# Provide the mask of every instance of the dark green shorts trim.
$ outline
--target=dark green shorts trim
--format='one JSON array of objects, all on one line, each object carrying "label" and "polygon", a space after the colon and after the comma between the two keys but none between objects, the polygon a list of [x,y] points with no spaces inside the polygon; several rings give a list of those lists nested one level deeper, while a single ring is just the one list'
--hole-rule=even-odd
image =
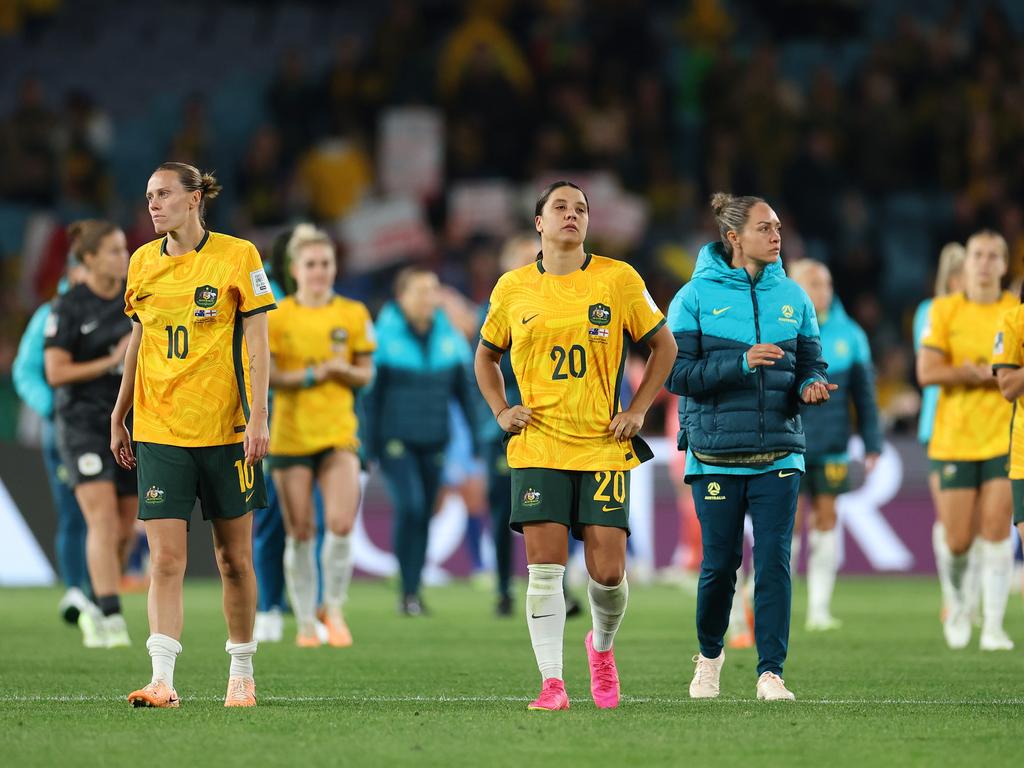
[{"label": "dark green shorts trim", "polygon": [[243,443],[205,447],[184,447],[140,442],[137,447],[139,502],[139,520],[182,519],[190,524],[192,512],[197,500],[201,503],[203,518],[209,520],[217,518],[231,519],[266,506],[266,492],[261,461],[252,467],[245,465]]},{"label": "dark green shorts trim", "polygon": [[1007,454],[989,459],[978,461],[946,461],[933,459],[929,460],[931,471],[939,473],[940,489],[976,489],[986,482],[994,479],[1007,478],[1009,470],[1009,458]]},{"label": "dark green shorts trim", "polygon": [[314,475],[318,474],[324,460],[338,450],[344,449],[327,448],[311,454],[297,455],[269,455],[266,460],[267,466],[270,470],[280,470],[297,466],[302,466],[310,468]]},{"label": "dark green shorts trim", "polygon": [[621,528],[629,535],[629,471],[579,471],[544,468],[513,468],[511,472],[512,488],[512,509],[509,528],[522,534],[524,524],[539,522],[556,522],[568,527],[574,538],[582,540],[584,526],[592,525]]},{"label": "dark green shorts trim", "polygon": [[1011,479],[1011,485],[1013,504],[1013,521],[1014,525],[1024,522],[1024,480],[1020,479]]},{"label": "dark green shorts trim", "polygon": [[837,496],[849,491],[849,466],[847,462],[841,462],[807,463],[805,472],[801,479],[801,492],[813,496]]}]

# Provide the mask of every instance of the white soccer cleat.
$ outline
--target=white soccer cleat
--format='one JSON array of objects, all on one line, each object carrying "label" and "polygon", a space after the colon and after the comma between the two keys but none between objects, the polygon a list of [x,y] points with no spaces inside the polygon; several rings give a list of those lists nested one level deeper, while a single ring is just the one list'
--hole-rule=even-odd
[{"label": "white soccer cleat", "polygon": [[58,605],[58,610],[65,622],[72,625],[76,625],[81,612],[88,606],[90,601],[80,589],[76,587],[71,587],[64,594]]},{"label": "white soccer cleat", "polygon": [[720,690],[720,675],[725,655],[724,650],[716,659],[709,659],[700,654],[695,656],[691,659],[696,665],[694,675],[689,686],[689,694],[691,698],[697,699],[718,697]]},{"label": "white soccer cleat", "polygon": [[982,630],[980,637],[980,650],[985,651],[1009,651],[1013,650],[1015,646],[1013,641],[1007,634],[1001,625],[1000,627],[987,627]]},{"label": "white soccer cleat", "polygon": [[771,672],[765,672],[759,677],[756,688],[756,695],[758,700],[769,701],[795,701],[795,695],[786,688],[784,680],[779,676]]},{"label": "white soccer cleat", "polygon": [[257,612],[255,619],[254,632],[254,639],[258,642],[281,642],[283,638],[284,626],[284,621],[280,609],[275,608],[270,611],[264,612]]},{"label": "white soccer cleat", "polygon": [[837,630],[841,628],[842,622],[829,614],[822,614],[808,617],[805,627],[808,632],[824,632]]},{"label": "white soccer cleat", "polygon": [[949,613],[943,625],[943,630],[946,642],[950,649],[957,650],[966,648],[970,641],[972,630],[972,623],[969,615],[965,610],[953,611]]},{"label": "white soccer cleat", "polygon": [[126,622],[122,614],[114,614],[103,619],[103,626],[106,643],[105,647],[109,648],[126,647],[131,647],[131,641],[128,632]]},{"label": "white soccer cleat", "polygon": [[98,608],[90,603],[85,609],[81,611],[78,620],[78,625],[82,633],[83,645],[87,648],[107,648],[107,643],[104,618]]}]

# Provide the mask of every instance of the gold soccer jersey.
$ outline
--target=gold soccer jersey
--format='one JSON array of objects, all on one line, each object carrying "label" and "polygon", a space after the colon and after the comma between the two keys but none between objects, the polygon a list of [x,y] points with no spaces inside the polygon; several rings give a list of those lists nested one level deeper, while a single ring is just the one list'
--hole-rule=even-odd
[{"label": "gold soccer jersey", "polygon": [[619,393],[627,348],[626,336],[636,341],[646,341],[666,322],[637,272],[625,262],[589,254],[581,269],[567,275],[553,275],[544,271],[541,261],[504,274],[495,287],[481,333],[482,343],[497,351],[510,352],[513,371],[520,386],[523,404],[533,410],[531,424],[509,441],[507,450],[508,466],[515,468],[537,467],[570,470],[628,470],[642,462],[631,441],[618,441],[607,428],[619,409]]},{"label": "gold soccer jersey", "polygon": [[[292,297],[285,298],[269,319],[270,347],[277,368],[283,371],[294,371],[317,365],[339,356],[351,364],[359,354],[371,354],[376,348],[372,322],[368,310],[360,302],[336,296],[324,307],[303,307]],[[354,394],[351,388],[337,381],[327,380],[308,388],[276,390],[272,420],[270,450],[271,455],[307,455],[329,448],[358,449],[357,421],[354,409]]]},{"label": "gold soccer jersey", "polygon": [[[966,386],[941,386],[928,454],[931,459],[954,461],[980,461],[1007,454],[1009,447],[1009,432],[1007,428],[1011,415],[1011,407],[995,388]],[[943,354],[950,365],[959,366],[966,364],[992,365],[993,343],[1003,315],[1018,305],[1018,301],[1008,293],[1003,293],[997,301],[990,304],[979,304],[968,300],[963,293],[936,298],[931,305],[928,322],[921,344]]]},{"label": "gold soccer jersey", "polygon": [[[1024,366],[1024,304],[1008,312],[1004,315],[995,338],[992,360],[994,368],[1011,368],[1016,369]],[[1014,480],[1024,479],[1024,398],[1019,398],[1012,406],[1012,424],[1010,432],[1010,440],[1011,448],[1009,477]]]},{"label": "gold soccer jersey", "polygon": [[255,246],[248,241],[209,231],[193,252],[173,257],[165,251],[165,240],[152,241],[138,249],[131,258],[125,297],[125,313],[143,327],[135,384],[133,435],[134,440],[184,447],[199,447],[231,444],[243,441],[251,392],[241,318],[272,309],[274,297]]}]

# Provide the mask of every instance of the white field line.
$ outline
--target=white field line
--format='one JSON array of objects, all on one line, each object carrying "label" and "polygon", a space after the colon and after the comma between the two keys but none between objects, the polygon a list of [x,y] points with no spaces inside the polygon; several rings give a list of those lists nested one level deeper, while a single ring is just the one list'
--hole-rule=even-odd
[{"label": "white field line", "polygon": [[[320,703],[361,704],[412,703],[435,704],[458,703],[527,703],[530,699],[525,697],[503,696],[360,696],[356,695],[322,696],[282,696],[267,695],[259,697],[260,701],[288,703]],[[951,707],[1017,706],[1024,705],[1024,698],[959,700],[955,699],[820,699],[798,698],[796,704],[832,706],[862,706],[867,705],[888,706]],[[0,695],[0,703],[57,703],[126,702],[126,695],[41,695]],[[696,703],[688,698],[656,697],[638,697],[624,696],[621,701],[625,704],[656,704],[679,705]],[[186,695],[181,697],[183,702],[192,701],[223,701],[222,697],[191,697]],[[754,699],[728,698],[723,697],[717,701],[728,704],[751,703]],[[714,706],[715,702],[707,702],[702,706]]]}]

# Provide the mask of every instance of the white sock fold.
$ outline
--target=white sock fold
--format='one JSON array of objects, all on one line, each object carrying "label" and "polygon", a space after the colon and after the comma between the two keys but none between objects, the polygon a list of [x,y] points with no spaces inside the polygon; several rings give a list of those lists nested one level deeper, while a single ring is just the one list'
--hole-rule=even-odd
[{"label": "white sock fold", "polygon": [[317,583],[313,540],[300,540],[287,536],[284,554],[284,570],[289,599],[298,625],[300,634],[311,635],[315,632],[315,618]]},{"label": "white sock fold", "polygon": [[526,604],[527,622],[536,659],[543,680],[550,678],[562,679],[563,661],[563,640],[565,620],[565,602],[562,584],[566,566],[555,564],[528,565],[529,577]]},{"label": "white sock fold", "polygon": [[229,676],[233,677],[240,676],[248,678],[254,678],[252,658],[257,649],[257,641],[254,640],[246,643],[232,643],[229,638],[225,645],[225,650],[231,657]]},{"label": "white sock fold", "polygon": [[1012,536],[1002,541],[994,542],[978,540],[981,565],[982,597],[984,627],[992,629],[1002,629],[1007,604],[1009,597],[1013,567]]},{"label": "white sock fold", "polygon": [[955,599],[953,589],[951,573],[952,565],[952,554],[947,544],[944,524],[937,521],[933,524],[932,533],[932,543],[936,566],[936,570],[940,583],[944,606],[948,612]]},{"label": "white sock fold", "polygon": [[146,646],[151,658],[153,672],[152,677],[152,682],[162,681],[172,688],[176,658],[182,652],[182,646],[180,642],[169,636],[162,634],[156,633],[150,635],[146,642]]},{"label": "white sock fold", "polygon": [[612,648],[615,636],[626,610],[629,592],[627,579],[624,574],[619,584],[614,586],[606,586],[590,579],[588,587],[588,595],[592,613],[593,631],[592,641],[594,649],[604,653]]},{"label": "white sock fold", "polygon": [[812,529],[809,533],[809,548],[807,572],[808,614],[810,618],[825,618],[831,616],[831,601],[835,585],[838,557],[838,538],[836,529],[825,531]]},{"label": "white sock fold", "polygon": [[962,587],[962,592],[965,610],[972,621],[977,620],[981,608],[983,584],[982,569],[982,552],[981,547],[982,539],[977,536],[967,553],[967,570],[964,576]]},{"label": "white sock fold", "polygon": [[323,579],[323,599],[326,606],[330,609],[340,609],[347,600],[349,586],[353,569],[353,563],[351,555],[351,535],[339,536],[328,530],[325,534],[321,552],[321,567]]}]

